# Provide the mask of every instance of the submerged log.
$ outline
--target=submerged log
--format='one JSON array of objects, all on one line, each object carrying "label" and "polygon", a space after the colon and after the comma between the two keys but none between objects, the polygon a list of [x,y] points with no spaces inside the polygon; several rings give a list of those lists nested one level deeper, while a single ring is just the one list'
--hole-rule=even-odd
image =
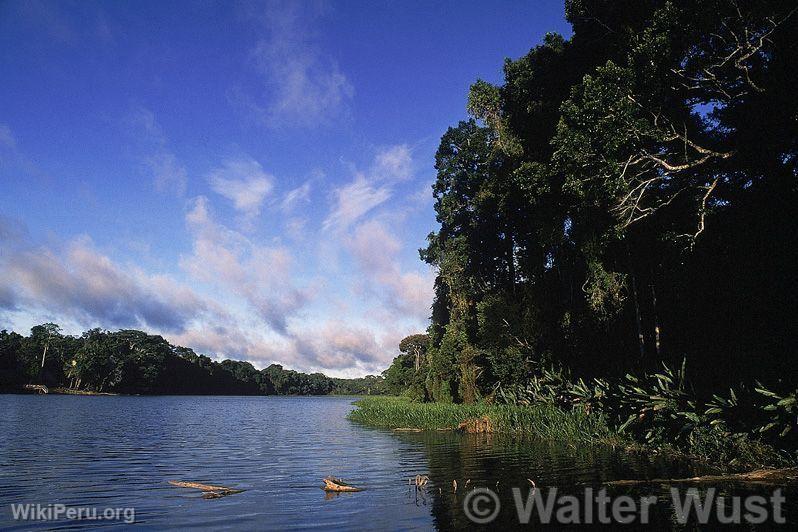
[{"label": "submerged log", "polygon": [[356,492],[363,491],[362,489],[350,485],[340,479],[330,476],[323,478],[324,484],[323,489],[328,492]]},{"label": "submerged log", "polygon": [[210,499],[220,498],[229,495],[240,493],[246,490],[237,489],[221,486],[217,486],[193,482],[177,481],[171,480],[167,482],[174,486],[201,490],[203,493],[203,498]]},{"label": "submerged log", "polygon": [[626,480],[621,480],[606,482],[605,485],[612,486],[634,486],[658,484],[691,484],[731,482],[752,483],[775,485],[798,483],[798,468],[783,468],[781,469],[764,469],[756,470],[744,473],[720,475],[710,475],[686,478],[668,479]]}]

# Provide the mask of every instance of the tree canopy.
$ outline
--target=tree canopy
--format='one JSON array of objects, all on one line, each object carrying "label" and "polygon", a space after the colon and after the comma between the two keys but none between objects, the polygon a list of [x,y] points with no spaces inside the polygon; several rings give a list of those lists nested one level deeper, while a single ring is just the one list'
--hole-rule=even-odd
[{"label": "tree canopy", "polygon": [[218,362],[189,348],[172,345],[160,336],[136,330],[107,331],[100,329],[90,329],[78,337],[63,335],[57,325],[49,323],[33,327],[28,337],[4,330],[0,332],[0,388],[10,388],[23,384],[33,383],[84,391],[136,394],[196,394],[265,395],[379,394],[384,392],[383,379],[374,375],[359,379],[334,379],[319,373],[308,374],[283,368],[280,364],[273,364],[260,371],[247,361],[225,360]]},{"label": "tree canopy", "polygon": [[544,365],[560,365],[586,376],[622,374],[688,359],[695,379],[724,385],[746,378],[796,381],[790,340],[797,335],[793,305],[798,282],[791,257],[796,245],[796,177],[798,157],[798,105],[794,96],[794,69],[798,61],[798,15],[793,1],[716,2],[569,0],[565,11],[574,31],[570,40],[552,33],[522,58],[505,61],[503,85],[475,81],[468,97],[468,118],[445,132],[436,155],[437,180],[433,186],[438,229],[430,235],[420,257],[438,270],[425,366],[426,390],[434,400],[473,402],[497,384],[523,381]]}]

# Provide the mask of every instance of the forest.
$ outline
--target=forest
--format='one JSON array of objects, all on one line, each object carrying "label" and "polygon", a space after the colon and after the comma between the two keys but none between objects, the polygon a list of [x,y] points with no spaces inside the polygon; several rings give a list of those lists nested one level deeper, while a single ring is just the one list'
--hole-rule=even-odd
[{"label": "forest", "polygon": [[0,331],[0,390],[18,390],[20,385],[32,383],[73,391],[132,394],[267,395],[380,394],[383,390],[382,377],[371,376],[355,379],[330,378],[320,373],[307,374],[285,369],[280,364],[272,364],[259,371],[251,363],[231,360],[216,361],[189,348],[172,345],[162,337],[135,330],[121,330],[114,332],[97,329],[88,330],[78,337],[62,334],[58,324],[48,323],[33,327],[27,337],[14,332]]},{"label": "forest", "polygon": [[794,347],[798,272],[794,257],[797,241],[798,101],[795,97],[795,66],[798,62],[798,18],[794,2],[690,2],[573,0],[566,2],[567,17],[574,29],[570,39],[551,33],[525,56],[504,62],[504,83],[497,86],[477,79],[467,97],[470,117],[443,134],[436,157],[435,210],[439,225],[420,256],[437,270],[425,388],[432,399],[473,402],[496,384],[522,383],[542,366],[559,365],[583,377],[622,375],[686,362],[694,383],[725,387],[746,379],[795,385]]},{"label": "forest", "polygon": [[523,57],[505,60],[503,84],[475,80],[467,96],[467,117],[442,136],[435,160],[434,207],[438,226],[419,255],[437,271],[431,321],[420,355],[401,354],[386,373],[386,380],[399,380],[414,400],[450,403],[506,402],[514,404],[549,403],[603,411],[616,428],[637,430],[643,439],[664,441],[718,429],[716,436],[768,434],[779,446],[790,433],[794,449],[797,419],[795,362],[798,226],[798,100],[795,95],[798,54],[798,9],[793,1],[627,1],[569,0],[564,4],[573,35],[549,34]]}]

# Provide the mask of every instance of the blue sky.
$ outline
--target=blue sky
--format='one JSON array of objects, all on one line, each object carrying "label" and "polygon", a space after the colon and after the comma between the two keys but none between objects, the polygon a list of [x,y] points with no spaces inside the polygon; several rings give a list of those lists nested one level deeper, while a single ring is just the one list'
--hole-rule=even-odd
[{"label": "blue sky", "polygon": [[210,2],[58,2],[0,1],[0,327],[22,331],[39,322],[56,321],[70,334],[92,327],[145,329],[215,357],[251,360],[259,368],[276,361],[295,369],[347,376],[379,372],[389,364],[401,337],[426,329],[434,272],[419,261],[417,251],[435,225],[431,194],[435,148],[446,128],[464,119],[468,86],[478,78],[500,83],[503,59],[522,56],[550,30],[568,34],[561,1],[481,2]]}]

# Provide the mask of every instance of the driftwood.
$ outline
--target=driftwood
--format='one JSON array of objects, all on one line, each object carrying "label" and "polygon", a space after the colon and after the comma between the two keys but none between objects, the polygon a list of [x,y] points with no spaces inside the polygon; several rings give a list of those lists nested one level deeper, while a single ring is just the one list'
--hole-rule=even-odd
[{"label": "driftwood", "polygon": [[605,485],[612,486],[634,486],[658,484],[692,484],[733,482],[766,484],[771,485],[778,485],[796,483],[798,482],[798,468],[784,468],[780,469],[762,469],[744,473],[720,475],[711,475],[687,478],[669,479],[627,480],[621,480],[606,482]]},{"label": "driftwood", "polygon": [[328,492],[356,492],[363,491],[362,489],[350,485],[340,479],[330,476],[323,478],[324,484],[323,489]]},{"label": "driftwood", "polygon": [[200,483],[169,480],[168,483],[174,486],[201,490],[203,493],[203,498],[210,499],[220,498],[225,496],[243,492],[244,490],[237,489],[221,486],[209,485]]}]

